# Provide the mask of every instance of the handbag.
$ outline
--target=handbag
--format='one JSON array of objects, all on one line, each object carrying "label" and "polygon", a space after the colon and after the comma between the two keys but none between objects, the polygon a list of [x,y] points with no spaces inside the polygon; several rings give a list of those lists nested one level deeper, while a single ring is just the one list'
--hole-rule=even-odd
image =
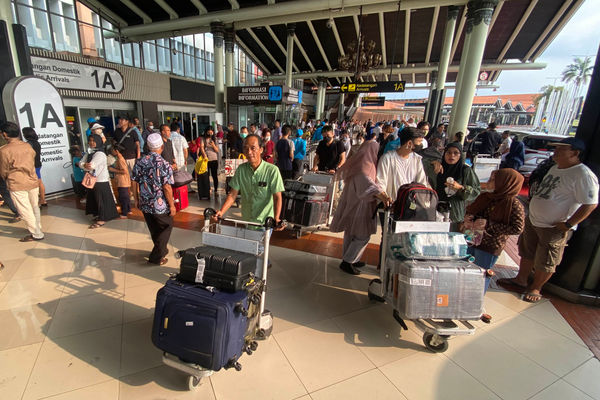
[{"label": "handbag", "polygon": [[184,186],[188,184],[193,181],[193,178],[191,174],[186,170],[178,170],[173,173],[174,182],[173,187],[179,187]]},{"label": "handbag", "polygon": [[476,246],[480,245],[484,236],[487,223],[487,220],[483,218],[466,218],[461,225],[460,231],[464,233],[468,244],[471,246]]},{"label": "handbag", "polygon": [[200,175],[206,173],[207,169],[208,159],[200,155],[197,160],[195,166],[195,172]]},{"label": "handbag", "polygon": [[89,189],[93,189],[96,183],[97,179],[97,177],[88,172],[86,172],[83,178],[82,183],[83,186]]}]

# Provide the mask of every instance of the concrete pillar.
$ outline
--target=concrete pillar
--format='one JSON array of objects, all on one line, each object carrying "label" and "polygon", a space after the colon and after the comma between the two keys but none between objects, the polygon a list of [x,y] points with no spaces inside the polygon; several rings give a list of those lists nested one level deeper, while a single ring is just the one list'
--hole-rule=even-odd
[{"label": "concrete pillar", "polygon": [[466,132],[469,117],[476,88],[480,68],[483,55],[489,26],[494,9],[499,0],[473,0],[468,3],[466,30],[465,47],[463,51],[459,73],[459,79],[457,83],[458,96],[455,95],[455,100],[453,104],[452,117],[452,126],[451,135],[458,131]]},{"label": "concrete pillar", "polygon": [[[461,88],[459,84],[463,82],[463,78],[466,61],[467,59],[466,54],[468,46],[470,39],[470,35],[466,34],[463,44],[463,50],[459,67],[454,93],[449,124],[449,128],[448,132],[451,139],[456,132],[461,130],[454,128],[454,115],[460,94],[460,90]],[[466,136],[467,132],[463,131]]]},{"label": "concrete pillar", "polygon": [[235,34],[234,29],[230,28],[226,30],[224,35],[225,55],[225,86],[230,87],[235,86],[234,75],[234,54]]},{"label": "concrete pillar", "polygon": [[211,25],[211,32],[213,36],[214,48],[214,78],[215,100],[215,107],[217,113],[224,113],[224,58],[223,52],[224,38],[224,25],[219,22],[213,22]]},{"label": "concrete pillar", "polygon": [[286,86],[291,87],[292,85],[292,75],[293,55],[294,41],[295,29],[296,25],[293,23],[287,25],[287,46],[286,67],[285,72],[286,76],[285,81]]},{"label": "concrete pillar", "polygon": [[453,44],[455,27],[459,12],[459,7],[455,6],[449,6],[448,11],[447,20],[445,28],[442,49],[440,56],[440,60],[438,69],[436,89],[440,90],[444,89],[449,64],[452,45]]},{"label": "concrete pillar", "polygon": [[345,99],[345,93],[341,92],[340,95],[338,111],[338,119],[341,123],[344,120],[345,104],[344,105]]},{"label": "concrete pillar", "polygon": [[318,83],[317,100],[315,112],[315,118],[317,119],[321,119],[323,118],[323,114],[325,103],[326,80],[322,78],[319,78]]},{"label": "concrete pillar", "polygon": [[16,48],[12,26],[12,25],[17,23],[13,18],[10,1],[0,1],[0,20],[5,21],[11,49],[11,56],[13,61],[14,69],[15,76],[20,76],[21,74]]}]

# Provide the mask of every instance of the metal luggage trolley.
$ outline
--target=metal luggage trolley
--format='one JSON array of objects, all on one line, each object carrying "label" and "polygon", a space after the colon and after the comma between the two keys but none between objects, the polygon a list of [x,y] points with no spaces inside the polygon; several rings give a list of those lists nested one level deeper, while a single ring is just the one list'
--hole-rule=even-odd
[{"label": "metal luggage trolley", "polygon": [[304,225],[287,221],[285,222],[289,228],[295,231],[297,238],[300,238],[305,231],[316,231],[328,228],[333,218],[333,212],[338,183],[335,179],[335,175],[324,172],[309,172],[301,177],[299,181],[319,186],[327,186],[326,197],[329,203],[325,219],[325,222],[317,225]]},{"label": "metal luggage trolley", "polygon": [[501,158],[495,158],[489,155],[483,154],[479,154],[474,157],[473,164],[473,170],[476,174],[480,181],[484,183],[489,181],[491,176],[492,172],[499,169],[501,162]]},{"label": "metal luggage trolley", "polygon": [[[381,302],[386,302],[393,304],[392,299],[388,298],[386,288],[391,276],[389,265],[386,261],[386,252],[389,236],[395,233],[416,231],[421,232],[448,232],[450,223],[446,222],[408,221],[395,221],[390,215],[390,210],[384,211],[383,240],[382,244],[380,278],[373,279],[369,284],[368,289],[368,295],[369,299]],[[436,353],[448,350],[448,340],[450,336],[469,335],[473,335],[475,331],[475,327],[469,321],[465,320],[437,319],[430,318],[426,319],[414,319],[415,324],[423,333],[423,341],[426,348]],[[408,329],[403,317],[398,310],[394,309],[393,314],[394,319],[401,325],[404,330]],[[393,232],[387,232],[391,226]]]},{"label": "metal luggage trolley", "polygon": [[[276,225],[275,220],[269,216],[264,224],[261,224],[226,218],[220,219],[219,223],[211,224],[209,219],[217,213],[213,208],[206,208],[204,212],[205,221],[202,230],[202,244],[250,254],[257,256],[257,263],[256,274],[262,281],[262,290],[255,340],[264,340],[271,335],[273,327],[273,320],[272,313],[265,309],[265,299],[270,239],[273,229]],[[215,371],[201,367],[196,364],[183,362],[178,357],[164,352],[162,360],[164,364],[188,374],[188,388],[193,391],[200,385],[202,378],[212,375]],[[244,351],[250,354],[257,349],[257,344],[255,343]],[[225,225],[221,222],[228,222],[234,225]],[[234,367],[240,371],[241,366]]]}]

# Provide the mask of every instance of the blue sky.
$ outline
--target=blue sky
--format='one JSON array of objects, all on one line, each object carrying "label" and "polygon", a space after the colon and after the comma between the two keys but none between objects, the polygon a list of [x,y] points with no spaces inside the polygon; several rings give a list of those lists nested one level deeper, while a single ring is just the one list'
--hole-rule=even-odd
[{"label": "blue sky", "polygon": [[[537,93],[542,86],[552,84],[561,85],[560,80],[555,78],[560,77],[562,72],[575,56],[592,55],[594,61],[600,44],[600,0],[586,0],[546,50],[536,61],[546,63],[547,67],[543,70],[531,71],[503,71],[496,82],[500,87],[494,91],[490,89],[478,89],[477,95]],[[428,91],[416,90],[408,90],[398,98],[422,98],[428,95]],[[447,96],[453,96],[453,90],[449,90]]]}]

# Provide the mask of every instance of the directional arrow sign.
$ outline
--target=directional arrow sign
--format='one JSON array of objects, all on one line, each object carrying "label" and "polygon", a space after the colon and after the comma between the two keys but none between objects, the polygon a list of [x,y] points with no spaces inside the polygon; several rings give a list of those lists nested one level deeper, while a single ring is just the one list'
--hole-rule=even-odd
[{"label": "directional arrow sign", "polygon": [[355,93],[384,92],[404,92],[405,86],[406,81],[384,81],[382,82],[371,82],[355,83],[343,84],[340,88],[341,92]]}]

